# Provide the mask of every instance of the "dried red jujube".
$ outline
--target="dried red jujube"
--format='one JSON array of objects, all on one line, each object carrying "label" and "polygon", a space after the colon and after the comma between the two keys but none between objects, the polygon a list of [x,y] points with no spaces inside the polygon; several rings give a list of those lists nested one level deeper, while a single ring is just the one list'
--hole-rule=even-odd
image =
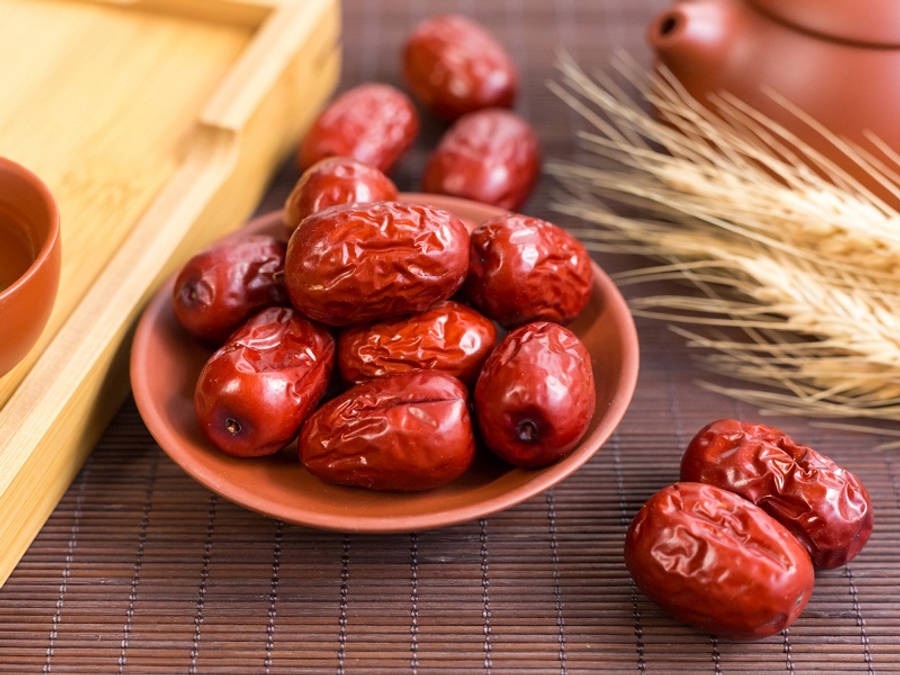
[{"label": "dried red jujube", "polygon": [[311,125],[299,149],[298,161],[301,169],[307,169],[322,159],[333,156],[349,157],[387,173],[413,142],[419,130],[418,116],[412,102],[404,93],[389,85],[377,83],[366,83],[348,90],[332,102]]},{"label": "dried red jujube", "polygon": [[403,55],[404,76],[410,90],[420,101],[437,115],[448,120],[453,120],[464,114],[489,107],[512,107],[518,89],[518,76],[512,60],[502,46],[478,23],[459,15],[442,15],[425,20],[416,27],[407,40]]},{"label": "dried red jujube", "polygon": [[785,433],[773,427],[724,418],[702,428],[689,444],[681,462],[681,480],[707,483],[734,492],[758,505],[793,533],[808,550],[816,567],[827,569],[837,567],[851,560],[865,545],[873,528],[873,515],[868,493],[856,476],[811,448],[798,443]]},{"label": "dried red jujube", "polygon": [[522,327],[508,334],[493,351],[486,361],[475,387],[475,410],[482,437],[488,448],[507,462],[522,467],[540,467],[557,460],[571,452],[586,431],[594,412],[596,396],[590,354],[575,334],[558,324],[546,322],[536,322]]},{"label": "dried red jujube", "polygon": [[813,590],[814,574],[809,555],[790,532],[761,509],[738,495],[707,484],[683,482],[661,489],[646,502],[628,528],[624,550],[626,564],[636,584],[648,597],[677,618],[704,632],[739,640],[761,639],[787,628],[801,613]]},{"label": "dried red jujube", "polygon": [[296,184],[285,203],[284,221],[290,235],[306,216],[313,214],[335,205],[355,203],[368,203],[380,201],[391,201],[397,199],[398,191],[393,182],[378,169],[346,157],[329,157],[318,162],[305,171]]},{"label": "dried red jujube", "polygon": [[470,301],[487,315],[507,327],[540,320],[568,323],[580,313],[590,298],[593,276],[590,258],[584,246],[571,234],[551,223],[536,218],[508,213],[483,223],[472,232],[469,271],[464,290]]},{"label": "dried red jujube", "polygon": [[337,326],[368,322],[421,312],[452,296],[463,283],[468,266],[469,252],[469,233],[461,220],[447,211],[422,205],[392,202],[379,202],[374,204],[337,206],[307,217],[290,239],[285,265],[285,282],[293,305],[305,315],[327,324]]},{"label": "dried red jujube", "polygon": [[506,110],[490,109],[468,114],[460,118],[445,134],[427,162],[422,185],[425,192],[453,195],[495,205],[510,210],[518,208],[529,196],[537,179],[540,162],[540,153],[537,138],[532,128],[525,120]]},{"label": "dried red jujube", "polygon": [[267,306],[287,304],[287,294],[281,277],[284,267],[286,244],[272,236],[252,235],[231,243],[220,244],[196,255],[187,262],[177,277],[173,292],[173,310],[180,324],[193,335],[208,342],[221,343],[252,314]]},{"label": "dried red jujube", "polygon": [[437,371],[415,371],[373,380],[359,384],[324,405],[309,418],[301,432],[299,443],[301,461],[311,473],[329,482],[380,490],[415,491],[431,489],[451,482],[467,470],[474,458],[474,438],[467,406],[467,390],[458,379]]},{"label": "dried red jujube", "polygon": [[228,342],[211,356],[200,373],[195,389],[194,402],[198,421],[203,432],[211,442],[228,454],[244,457],[254,457],[275,453],[292,439],[302,423],[313,410],[326,389],[334,362],[334,340],[327,330],[312,323],[291,308],[273,307],[264,310],[252,318],[230,337]]},{"label": "dried red jujube", "polygon": [[441,370],[468,382],[473,382],[496,341],[497,332],[492,322],[471,308],[456,302],[448,301],[420,314],[405,318],[349,328],[340,335],[338,341],[338,364],[345,381],[358,382],[396,373],[419,369]]}]

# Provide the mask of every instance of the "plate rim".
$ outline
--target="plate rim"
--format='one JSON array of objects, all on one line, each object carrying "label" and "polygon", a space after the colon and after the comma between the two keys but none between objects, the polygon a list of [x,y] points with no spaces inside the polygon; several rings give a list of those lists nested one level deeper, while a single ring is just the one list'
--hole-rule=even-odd
[{"label": "plate rim", "polygon": [[[193,479],[225,499],[260,514],[294,524],[323,530],[353,533],[399,533],[440,528],[486,517],[519,504],[543,492],[569,477],[591,459],[606,443],[619,426],[633,398],[639,373],[639,341],[633,317],[622,294],[607,274],[592,260],[594,280],[611,310],[624,317],[623,330],[618,332],[624,355],[614,397],[603,416],[610,421],[597,430],[597,447],[583,458],[574,453],[554,464],[536,471],[534,476],[519,486],[495,496],[465,505],[416,515],[366,517],[290,507],[281,502],[274,503],[282,508],[270,508],[272,502],[239,485],[236,490],[225,487],[212,470],[198,470],[197,464],[185,461],[191,453],[182,451],[170,425],[158,423],[164,416],[150,414],[144,409],[153,405],[148,385],[140,374],[139,357],[146,348],[154,324],[150,319],[170,297],[177,270],[165,280],[155,292],[141,314],[130,351],[129,368],[133,397],[142,421],[163,452]],[[419,193],[402,193],[401,201],[433,203],[436,198],[449,208],[491,210],[500,216],[507,210],[459,198]],[[276,210],[254,217],[239,229],[228,233],[211,244],[239,235],[244,227],[259,227],[281,220],[282,210]],[[634,349],[626,348],[630,342]]]}]

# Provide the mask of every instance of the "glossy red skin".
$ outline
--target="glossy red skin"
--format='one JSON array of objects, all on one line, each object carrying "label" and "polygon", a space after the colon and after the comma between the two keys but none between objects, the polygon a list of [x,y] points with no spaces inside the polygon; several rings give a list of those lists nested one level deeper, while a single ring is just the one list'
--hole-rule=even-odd
[{"label": "glossy red skin", "polygon": [[456,302],[448,301],[419,315],[367,325],[351,327],[340,334],[338,341],[338,364],[343,378],[350,382],[359,382],[392,374],[420,369],[439,370],[455,376],[468,383],[474,382],[484,362],[494,345],[497,335],[494,324],[475,310]]},{"label": "glossy red skin", "polygon": [[681,463],[681,480],[709,483],[736,493],[756,504],[790,530],[807,549],[816,567],[826,569],[838,567],[852,559],[865,546],[873,527],[873,514],[868,493],[857,477],[809,447],[797,443],[782,431],[765,425],[722,418],[702,428],[689,444]]},{"label": "glossy red skin", "polygon": [[236,242],[217,246],[192,257],[182,269],[176,280],[173,293],[173,308],[177,319],[188,332],[205,341],[220,344],[249,317],[264,307],[287,304],[288,300],[282,277],[287,244],[273,237],[256,235],[247,237]]},{"label": "glossy red skin", "polygon": [[736,494],[706,484],[682,482],[663,488],[646,502],[629,527],[624,548],[626,564],[636,584],[648,597],[677,618],[704,632],[736,640],[756,640],[772,635],[791,625],[806,605],[814,586],[814,571],[807,553],[790,532],[761,509]]},{"label": "glossy red skin", "polygon": [[301,169],[307,169],[322,159],[333,156],[349,157],[387,173],[413,142],[419,131],[418,115],[409,97],[392,86],[378,83],[366,83],[346,91],[331,103],[312,124],[299,149],[298,160]]},{"label": "glossy red skin", "polygon": [[291,237],[286,258],[285,281],[293,305],[305,315],[315,320],[335,326],[369,322],[421,312],[452,296],[463,283],[469,264],[469,232],[459,218],[446,211],[422,205],[380,201],[374,204],[337,206],[307,217]]},{"label": "glossy red skin", "polygon": [[[231,336],[226,344],[212,355],[201,372],[196,386],[194,400],[198,422],[206,437],[225,453],[241,457],[252,457],[273,454],[289,443],[303,422],[314,409],[326,388],[334,363],[334,340],[327,330],[310,322],[291,308],[273,307],[261,311]],[[235,421],[238,429],[229,430]]]},{"label": "glossy red skin", "polygon": [[453,195],[495,205],[513,211],[523,204],[531,192],[537,179],[540,165],[540,151],[536,135],[528,123],[508,110],[490,109],[464,115],[447,131],[428,160],[423,178],[423,190],[427,192]]},{"label": "glossy red skin", "polygon": [[519,467],[540,467],[555,461],[570,453],[587,430],[595,408],[595,390],[590,354],[575,334],[558,324],[547,322],[535,322],[508,333],[487,359],[475,387],[475,410],[483,440],[492,451],[506,461]]},{"label": "glossy red skin", "polygon": [[474,21],[459,15],[444,15],[430,18],[419,24],[408,38],[403,55],[404,76],[409,90],[426,106],[442,119],[453,120],[464,114],[491,107],[512,107],[518,90],[518,74],[510,56],[488,31]]},{"label": "glossy red skin", "polygon": [[290,235],[306,216],[313,214],[335,205],[397,200],[398,191],[394,183],[378,169],[346,157],[331,157],[322,160],[307,169],[298,181],[285,203],[284,218],[285,224]]},{"label": "glossy red skin", "polygon": [[584,246],[568,232],[546,221],[516,214],[508,214],[483,223],[471,234],[470,267],[464,290],[469,300],[486,314],[508,328],[538,320],[568,323],[582,311],[590,297],[593,280],[591,260]]},{"label": "glossy red skin", "polygon": [[330,482],[379,490],[416,491],[431,489],[453,481],[466,471],[474,458],[475,443],[467,405],[467,392],[463,384],[452,376],[436,371],[416,371],[373,380],[357,385],[324,405],[309,418],[301,432],[299,443],[301,461],[310,472],[322,479]]}]

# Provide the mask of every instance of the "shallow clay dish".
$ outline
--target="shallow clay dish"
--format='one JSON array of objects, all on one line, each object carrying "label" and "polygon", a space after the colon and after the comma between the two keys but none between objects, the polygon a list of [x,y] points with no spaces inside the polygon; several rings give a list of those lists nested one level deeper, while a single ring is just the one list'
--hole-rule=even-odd
[{"label": "shallow clay dish", "polygon": [[[195,342],[178,324],[173,313],[171,299],[174,276],[155,295],[139,323],[131,354],[131,380],[137,406],[149,430],[168,455],[196,480],[234,503],[285,521],[313,527],[354,532],[405,532],[454,524],[500,511],[542,492],[570,475],[598,451],[623,417],[634,390],[638,368],[638,343],[633,321],[623,299],[610,279],[596,265],[592,300],[570,327],[582,338],[591,354],[596,383],[597,405],[589,430],[572,454],[551,466],[535,470],[512,469],[481,449],[473,467],[458,480],[443,488],[423,493],[385,493],[328,484],[310,475],[299,462],[295,444],[275,456],[258,459],[239,459],[221,453],[205,440],[194,418],[193,395],[195,381],[211,350]],[[445,196],[408,194],[402,200],[423,202],[452,211],[472,225],[503,213],[497,208]],[[258,218],[227,238],[262,232],[282,237],[284,231],[280,211]]]}]

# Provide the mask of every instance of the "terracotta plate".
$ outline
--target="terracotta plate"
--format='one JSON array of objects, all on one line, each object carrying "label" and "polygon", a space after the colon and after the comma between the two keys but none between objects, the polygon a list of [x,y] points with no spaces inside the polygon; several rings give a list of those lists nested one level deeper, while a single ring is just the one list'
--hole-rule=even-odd
[{"label": "terracotta plate", "polygon": [[[298,461],[295,445],[274,456],[260,459],[237,459],[218,451],[205,440],[196,422],[192,402],[195,380],[211,351],[190,338],[177,323],[170,305],[174,276],[155,295],[140,321],[131,352],[131,378],[135,400],[147,427],[164,451],[196,480],[226,498],[245,507],[288,522],[320,528],[357,532],[403,532],[444,526],[484,516],[505,509],[546,490],[575,471],[600,449],[622,418],[631,399],[638,372],[638,342],[633,322],[624,300],[610,279],[596,265],[593,294],[587,307],[571,326],[590,350],[596,383],[597,407],[589,429],[579,446],[565,459],[540,470],[525,470],[508,467],[482,449],[474,466],[456,482],[434,491],[413,494],[376,492],[327,484],[309,474]],[[424,202],[453,211],[472,225],[504,212],[497,208],[444,196],[406,194],[403,200]],[[253,221],[227,238],[254,233],[282,234],[281,213],[272,213]]]}]

